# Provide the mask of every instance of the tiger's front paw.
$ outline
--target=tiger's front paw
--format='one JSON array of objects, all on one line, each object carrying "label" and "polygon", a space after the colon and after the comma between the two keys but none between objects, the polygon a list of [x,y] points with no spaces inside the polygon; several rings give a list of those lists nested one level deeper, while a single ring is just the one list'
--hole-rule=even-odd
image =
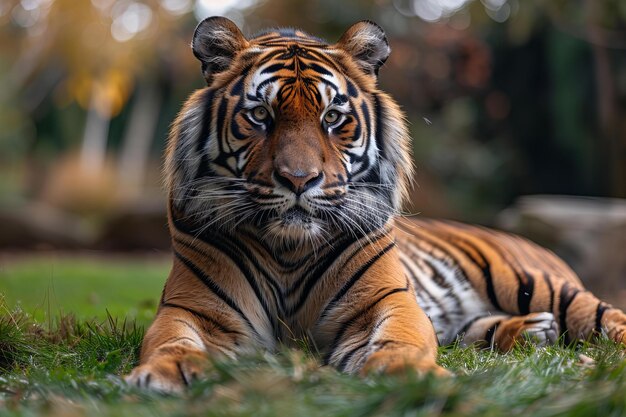
[{"label": "tiger's front paw", "polygon": [[183,347],[173,347],[168,349],[157,351],[149,358],[147,362],[137,367],[128,375],[125,378],[126,383],[140,388],[152,390],[163,393],[180,393],[193,382],[197,380],[202,379],[206,376],[210,363],[205,353],[201,351],[186,349]]},{"label": "tiger's front paw", "polygon": [[360,372],[363,376],[372,373],[380,373],[388,375],[396,375],[401,376],[411,372],[421,375],[433,374],[438,377],[449,377],[453,375],[451,372],[436,364],[434,360],[422,358],[419,353],[415,352],[411,349],[401,349],[403,350],[383,351],[379,351],[370,355]]},{"label": "tiger's front paw", "polygon": [[604,313],[602,329],[605,334],[612,340],[623,345],[626,349],[626,315],[620,310],[612,308]]},{"label": "tiger's front paw", "polygon": [[614,341],[623,345],[624,349],[626,349],[626,325],[618,325],[604,330],[605,334],[609,339]]}]

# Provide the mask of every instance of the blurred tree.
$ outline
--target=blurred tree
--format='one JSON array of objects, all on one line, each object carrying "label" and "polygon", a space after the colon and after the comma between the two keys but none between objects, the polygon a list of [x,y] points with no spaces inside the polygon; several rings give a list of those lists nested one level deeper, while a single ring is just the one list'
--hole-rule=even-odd
[{"label": "blurred tree", "polygon": [[[102,177],[107,151],[117,150],[116,184],[133,196],[140,192],[153,150],[162,145],[168,125],[183,99],[193,88],[202,86],[198,65],[187,47],[196,20],[212,14],[226,14],[250,33],[269,26],[297,26],[333,41],[355,20],[373,18],[387,29],[394,51],[381,76],[381,82],[404,106],[412,123],[419,181],[428,189],[444,188],[438,207],[450,205],[450,215],[484,222],[519,194],[540,192],[626,196],[626,41],[626,7],[621,0],[530,1],[508,0],[299,0],[3,0],[0,9],[0,161],[17,168],[0,183],[4,195],[15,195],[14,179],[30,173],[30,195],[35,195],[48,178],[41,170],[63,152],[80,149],[80,170]],[[16,162],[28,161],[28,168],[19,167]]]},{"label": "blurred tree", "polygon": [[[147,157],[160,109],[156,91],[164,78],[179,84],[198,69],[188,51],[188,36],[196,21],[188,12],[192,3],[187,1],[186,9],[176,8],[178,1],[147,2],[102,0],[76,2],[72,0],[11,0],[3,4],[1,26],[4,41],[0,44],[0,54],[10,65],[4,70],[9,73],[2,86],[10,87],[3,97],[6,108],[15,101],[36,120],[43,107],[51,111],[68,108],[74,102],[87,112],[81,148],[81,167],[85,174],[97,175],[103,170],[111,119],[119,115],[137,90],[136,106],[147,108],[132,112],[125,140],[136,144],[127,143],[123,148],[133,155],[137,168],[129,168],[129,157],[123,158],[122,173],[136,178],[129,178],[129,184],[136,184],[144,172],[143,162]],[[77,138],[61,138],[64,148],[71,147]],[[137,91],[138,84],[145,87]]]}]

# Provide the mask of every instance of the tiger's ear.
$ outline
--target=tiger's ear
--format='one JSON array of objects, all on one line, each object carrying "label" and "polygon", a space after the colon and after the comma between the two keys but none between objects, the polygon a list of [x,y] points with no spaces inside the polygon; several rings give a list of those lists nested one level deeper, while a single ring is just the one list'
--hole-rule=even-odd
[{"label": "tiger's ear", "polygon": [[364,20],[356,23],[346,30],[340,39],[337,44],[357,60],[358,64],[365,72],[376,76],[380,67],[385,63],[391,51],[384,30],[377,24],[368,20]]},{"label": "tiger's ear", "polygon": [[236,54],[247,46],[247,41],[242,33],[235,23],[225,17],[215,16],[204,19],[199,23],[195,30],[191,46],[195,57],[200,60],[204,77],[209,85],[214,75],[228,69]]}]

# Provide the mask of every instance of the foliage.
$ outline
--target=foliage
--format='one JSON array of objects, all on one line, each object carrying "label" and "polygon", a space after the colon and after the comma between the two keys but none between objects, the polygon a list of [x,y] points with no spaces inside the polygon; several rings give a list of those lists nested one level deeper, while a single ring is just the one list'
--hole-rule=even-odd
[{"label": "foliage", "polygon": [[[486,222],[519,194],[554,193],[614,196],[626,196],[623,153],[624,126],[621,120],[626,94],[623,30],[626,14],[623,0],[540,1],[498,0],[378,0],[374,1],[208,0],[7,0],[0,5],[0,160],[0,189],[3,200],[20,195],[46,199],[47,173],[56,169],[57,157],[82,148],[83,166],[104,169],[104,153],[140,153],[125,158],[132,162],[159,158],[168,127],[183,99],[195,88],[203,86],[199,68],[187,45],[197,20],[211,14],[226,14],[251,34],[260,29],[277,25],[302,27],[333,42],[348,25],[359,19],[372,18],[387,29],[394,53],[381,73],[381,84],[404,106],[412,123],[419,181],[430,194],[418,189],[415,195],[416,211]],[[134,180],[121,166],[119,184],[144,181],[139,173]],[[89,113],[98,113],[105,121],[90,124]],[[157,107],[143,114],[134,108],[147,108],[146,102]],[[147,126],[137,134],[130,126]],[[98,153],[93,164],[88,156],[92,152]],[[139,172],[149,165],[137,162]],[[447,210],[432,208],[434,201]]]},{"label": "foliage", "polygon": [[[50,328],[44,328],[19,315],[4,315],[0,321],[0,351],[11,354],[0,357],[0,416],[218,416],[457,416],[534,415],[540,417],[564,415],[582,416],[595,415],[616,416],[626,412],[626,402],[623,393],[626,388],[626,373],[623,348],[605,340],[596,345],[584,345],[576,349],[559,346],[546,348],[520,347],[507,355],[470,348],[450,347],[440,349],[440,363],[457,373],[455,378],[441,380],[429,376],[421,378],[414,375],[398,378],[372,376],[364,379],[339,373],[326,367],[320,367],[316,357],[308,352],[284,349],[276,354],[259,353],[233,362],[216,362],[209,380],[195,384],[183,397],[170,397],[141,391],[125,385],[119,375],[126,373],[135,365],[142,331],[129,323],[119,322],[110,317],[104,322],[78,321],[65,316]],[[596,360],[593,365],[582,363],[577,359],[580,352]]]}]

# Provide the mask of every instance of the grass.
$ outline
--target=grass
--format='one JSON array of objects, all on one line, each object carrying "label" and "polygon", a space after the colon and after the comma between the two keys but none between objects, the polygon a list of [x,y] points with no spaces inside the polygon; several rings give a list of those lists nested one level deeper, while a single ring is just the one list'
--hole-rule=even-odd
[{"label": "grass", "polygon": [[18,258],[7,262],[0,262],[0,294],[4,294],[5,301],[9,311],[20,309],[27,312],[37,320],[42,321],[58,313],[63,314],[72,313],[82,319],[91,318],[105,319],[108,313],[114,316],[136,320],[139,324],[148,324],[152,318],[164,283],[167,277],[171,261],[169,254],[157,257],[141,257],[136,259],[107,257],[85,257],[55,256]]},{"label": "grass", "polygon": [[[133,416],[479,416],[626,416],[626,365],[623,347],[602,339],[597,345],[584,344],[575,348],[556,346],[547,348],[519,347],[507,355],[467,348],[451,347],[441,349],[439,362],[457,374],[452,379],[419,378],[413,375],[402,378],[378,376],[363,379],[342,374],[320,365],[317,358],[308,352],[284,349],[276,354],[259,353],[233,362],[217,362],[209,380],[195,385],[182,397],[161,396],[125,386],[120,376],[130,371],[136,363],[143,328],[130,321],[110,317],[91,319],[63,314],[41,321],[21,311],[0,315],[0,416]],[[591,364],[579,360],[580,353],[596,361]],[[126,282],[112,277],[112,282]]]}]

